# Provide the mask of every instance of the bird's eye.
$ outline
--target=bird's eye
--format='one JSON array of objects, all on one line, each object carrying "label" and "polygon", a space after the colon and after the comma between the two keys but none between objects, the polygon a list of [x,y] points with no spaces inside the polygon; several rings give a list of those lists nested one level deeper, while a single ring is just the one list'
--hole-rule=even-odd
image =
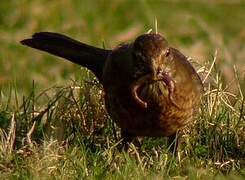
[{"label": "bird's eye", "polygon": [[141,58],[143,57],[142,53],[140,52],[136,52],[135,55],[136,57]]},{"label": "bird's eye", "polygon": [[170,53],[169,47],[165,52],[164,54],[166,58],[167,57],[171,54]]}]

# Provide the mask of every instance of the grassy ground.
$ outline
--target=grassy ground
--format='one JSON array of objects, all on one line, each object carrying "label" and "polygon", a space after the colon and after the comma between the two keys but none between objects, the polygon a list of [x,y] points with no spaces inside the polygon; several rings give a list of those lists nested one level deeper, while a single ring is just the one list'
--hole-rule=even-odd
[{"label": "grassy ground", "polygon": [[[83,178],[108,179],[171,179],[244,179],[245,169],[245,138],[244,96],[245,82],[245,65],[243,61],[245,57],[245,30],[244,26],[245,18],[245,3],[237,1],[211,1],[148,1],[139,0],[123,1],[78,1],[16,0],[0,2],[0,128],[0,179],[54,179],[79,179]],[[201,65],[197,65],[200,74],[205,81],[206,90],[200,110],[195,122],[181,132],[182,136],[178,161],[168,151],[165,139],[145,138],[140,142],[141,146],[131,144],[130,152],[120,152],[120,140],[116,140],[113,134],[114,127],[119,138],[119,130],[111,121],[104,109],[101,88],[89,72],[77,66],[48,55],[21,46],[18,41],[38,31],[53,31],[65,33],[84,42],[101,47],[104,43],[107,48],[112,48],[119,43],[132,41],[136,36],[147,31],[154,26],[155,17],[158,21],[158,31],[164,35],[172,45]]]}]

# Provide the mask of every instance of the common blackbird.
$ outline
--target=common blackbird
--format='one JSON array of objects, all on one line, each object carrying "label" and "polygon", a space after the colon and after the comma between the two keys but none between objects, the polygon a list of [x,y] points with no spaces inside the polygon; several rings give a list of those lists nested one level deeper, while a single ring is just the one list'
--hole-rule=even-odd
[{"label": "common blackbird", "polygon": [[132,43],[121,45],[112,50],[98,48],[79,42],[61,34],[48,32],[35,33],[30,39],[21,40],[22,44],[35,48],[66,59],[87,68],[93,72],[103,86],[105,93],[105,103],[107,111],[112,118],[121,129],[121,132],[124,142],[130,142],[133,138],[138,136],[147,137],[160,137],[165,136],[169,137],[171,143],[175,138],[176,132],[191,121],[199,105],[203,89],[202,81],[193,67],[182,53],[168,45],[166,39],[159,34],[151,33],[141,35]]}]

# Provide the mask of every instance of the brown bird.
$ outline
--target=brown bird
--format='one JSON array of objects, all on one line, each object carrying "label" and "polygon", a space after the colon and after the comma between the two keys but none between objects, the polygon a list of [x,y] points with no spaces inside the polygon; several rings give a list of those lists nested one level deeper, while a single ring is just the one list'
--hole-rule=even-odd
[{"label": "brown bird", "polygon": [[60,34],[48,32],[41,32],[33,35],[32,38],[21,41],[22,44],[41,50],[66,59],[87,68],[93,72],[103,86],[105,93],[105,103],[108,113],[121,129],[121,133],[125,143],[130,142],[133,138],[138,136],[147,137],[157,137],[168,136],[171,143],[175,138],[176,132],[191,121],[199,105],[203,89],[202,81],[192,66],[184,55],[176,49],[169,46],[167,41],[159,34],[145,34],[141,35],[132,43],[119,46],[112,50],[102,49],[87,45]]}]

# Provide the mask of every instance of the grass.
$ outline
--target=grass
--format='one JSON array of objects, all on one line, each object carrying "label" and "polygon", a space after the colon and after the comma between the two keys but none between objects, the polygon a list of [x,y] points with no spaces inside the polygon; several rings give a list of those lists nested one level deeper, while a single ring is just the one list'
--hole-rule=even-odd
[{"label": "grass", "polygon": [[[0,179],[137,179],[244,179],[245,173],[245,153],[244,78],[243,72],[244,68],[244,28],[242,23],[245,19],[244,13],[245,5],[241,2],[228,4],[219,2],[205,3],[201,1],[168,1],[117,1],[113,2],[101,1],[97,4],[93,1],[69,1],[62,0],[58,2],[44,1],[15,0],[0,3],[0,38],[1,42],[0,55]],[[113,47],[121,42],[131,41],[138,35],[153,27],[155,18],[158,20],[158,31],[164,34],[172,45],[203,65],[197,67],[201,76],[205,81],[205,92],[202,104],[195,122],[181,131],[182,136],[180,146],[179,161],[169,153],[165,138],[145,138],[140,141],[141,146],[132,143],[129,152],[120,151],[120,141],[119,130],[107,115],[105,111],[101,87],[90,72],[66,62],[56,61],[54,57],[20,46],[18,41],[37,31],[50,31],[63,32],[83,41],[101,47],[103,43],[108,48]]]}]

